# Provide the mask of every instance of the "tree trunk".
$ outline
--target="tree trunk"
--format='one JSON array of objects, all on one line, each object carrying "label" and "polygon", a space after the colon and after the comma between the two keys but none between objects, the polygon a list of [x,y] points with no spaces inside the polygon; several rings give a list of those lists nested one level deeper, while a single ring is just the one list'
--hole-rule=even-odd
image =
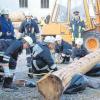
[{"label": "tree trunk", "polygon": [[69,65],[64,65],[63,68],[59,69],[59,70],[44,76],[43,78],[39,80],[37,84],[38,86],[39,92],[44,96],[45,100],[60,100],[60,98],[63,92],[69,85],[73,76],[76,74],[84,74],[91,70],[94,66],[95,65],[98,63],[99,63],[100,59],[100,49],[96,51],[87,55],[84,57],[76,61],[75,61]]}]

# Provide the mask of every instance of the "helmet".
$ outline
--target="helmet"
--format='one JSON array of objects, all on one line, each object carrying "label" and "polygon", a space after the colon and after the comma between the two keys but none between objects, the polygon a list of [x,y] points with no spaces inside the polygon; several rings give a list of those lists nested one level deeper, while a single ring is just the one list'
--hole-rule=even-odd
[{"label": "helmet", "polygon": [[60,35],[56,35],[56,41],[62,40],[62,37]]},{"label": "helmet", "polygon": [[1,15],[9,14],[9,11],[4,9],[2,10],[1,11]]},{"label": "helmet", "polygon": [[75,15],[79,15],[80,12],[78,11],[74,11],[73,14]]},{"label": "helmet", "polygon": [[44,40],[44,42],[49,43],[55,43],[55,38],[52,36],[46,36]]},{"label": "helmet", "polygon": [[75,42],[75,44],[80,45],[84,44],[83,43],[83,39],[81,38],[77,38]]},{"label": "helmet", "polygon": [[17,32],[15,32],[15,35],[16,39],[21,39],[23,35],[23,33]]},{"label": "helmet", "polygon": [[31,46],[33,46],[33,41],[31,37],[27,36],[23,37],[23,39]]},{"label": "helmet", "polygon": [[25,16],[31,16],[33,15],[29,12],[25,12]]}]

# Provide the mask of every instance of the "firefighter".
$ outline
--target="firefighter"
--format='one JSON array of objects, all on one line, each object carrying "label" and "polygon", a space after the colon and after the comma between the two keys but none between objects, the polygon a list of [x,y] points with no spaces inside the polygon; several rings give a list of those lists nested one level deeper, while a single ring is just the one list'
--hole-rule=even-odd
[{"label": "firefighter", "polygon": [[[27,35],[32,37],[34,41],[35,39],[36,41],[36,36],[35,35],[39,33],[39,28],[37,24],[32,18],[32,16],[30,12],[28,12],[25,14],[26,18],[21,24],[20,29],[19,27],[19,32],[23,33],[23,35]],[[27,50],[26,48],[27,62],[27,66],[30,67],[31,65],[31,51],[29,47]]]},{"label": "firefighter", "polygon": [[83,57],[88,54],[88,53],[87,49],[83,46],[83,39],[81,38],[77,38],[79,39],[76,39],[75,43],[75,47],[73,47],[72,52],[72,56],[73,60],[77,59],[81,59],[79,58]]},{"label": "firefighter", "polygon": [[61,54],[61,55],[63,59],[62,63],[66,63],[70,61],[71,52],[72,50],[72,46],[68,43],[64,41],[60,35],[57,35],[56,38],[56,42],[57,42],[55,50],[56,50],[56,53]]},{"label": "firefighter", "polygon": [[1,28],[0,39],[15,39],[14,36],[14,28],[11,21],[9,17],[9,13],[8,10],[3,10],[5,9],[1,10],[0,22]]},{"label": "firefighter", "polygon": [[[33,53],[33,56],[32,54],[33,58],[33,59],[32,63],[33,61],[32,68],[33,73],[41,74],[42,73],[46,73],[52,70],[52,71],[56,71],[57,69],[56,64],[55,66],[54,61],[50,51],[51,50],[55,48],[55,42],[54,44],[55,40],[53,37],[47,36],[47,38],[46,36],[44,40],[45,44],[42,44],[38,43],[40,44],[35,44],[33,47],[33,51],[32,49]],[[28,71],[31,72],[31,70]]]},{"label": "firefighter", "polygon": [[[23,37],[22,39],[16,40],[7,48],[6,49],[4,53],[0,62],[2,62],[1,66],[2,66],[4,70],[4,74],[5,78],[4,76],[3,88],[16,88],[14,87],[13,87],[12,83],[14,75],[14,72],[16,68],[16,64],[18,56],[22,51],[23,49],[30,48],[32,45],[33,47],[33,41],[31,37],[27,36]],[[2,48],[0,51],[3,51]]]},{"label": "firefighter", "polygon": [[73,13],[74,17],[71,21],[70,26],[71,26],[72,36],[72,40],[75,45],[75,39],[80,38],[82,38],[82,34],[81,34],[85,29],[85,25],[84,21],[80,18],[79,11],[74,11]]},{"label": "firefighter", "polygon": [[32,14],[29,12],[28,11],[25,15],[26,19],[21,23],[19,30],[19,32],[24,33],[22,34],[27,35],[30,36],[28,35],[33,34],[35,37],[35,34],[39,33],[39,29],[38,25],[32,18]]}]

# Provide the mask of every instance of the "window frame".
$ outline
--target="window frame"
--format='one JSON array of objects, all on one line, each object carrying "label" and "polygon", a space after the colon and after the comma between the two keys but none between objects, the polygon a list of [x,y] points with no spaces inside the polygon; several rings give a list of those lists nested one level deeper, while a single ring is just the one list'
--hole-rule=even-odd
[{"label": "window frame", "polygon": [[49,7],[49,1],[51,0],[41,0],[41,8],[44,9],[48,9]]},{"label": "window frame", "polygon": [[28,0],[19,0],[19,7],[22,8],[28,8]]}]

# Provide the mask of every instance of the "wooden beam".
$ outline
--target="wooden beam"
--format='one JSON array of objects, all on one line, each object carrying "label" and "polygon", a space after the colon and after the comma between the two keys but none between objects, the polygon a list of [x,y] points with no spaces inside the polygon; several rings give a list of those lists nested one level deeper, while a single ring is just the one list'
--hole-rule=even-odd
[{"label": "wooden beam", "polygon": [[68,87],[70,83],[72,78],[75,74],[80,74],[78,73],[84,74],[91,70],[94,66],[95,65],[98,63],[99,63],[100,59],[100,49],[96,51],[87,55],[84,57],[76,61],[69,65],[64,65],[63,68],[59,69],[59,70],[44,76],[43,78],[39,80],[37,84],[39,92],[43,95],[45,100],[60,100],[60,98],[64,90]]}]

